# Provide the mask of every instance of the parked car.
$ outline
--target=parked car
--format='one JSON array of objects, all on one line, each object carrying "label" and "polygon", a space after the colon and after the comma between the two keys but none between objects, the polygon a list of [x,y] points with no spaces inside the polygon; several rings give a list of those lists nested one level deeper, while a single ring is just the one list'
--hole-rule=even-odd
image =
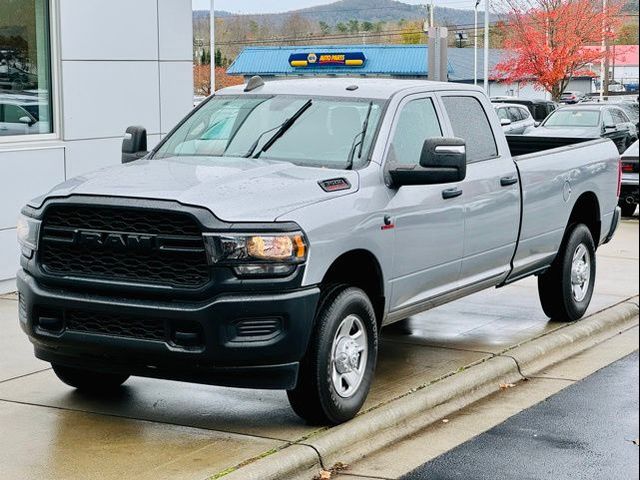
[{"label": "parked car", "polygon": [[146,131],[130,126],[123,142],[123,164],[83,175],[59,185],[23,208],[18,227],[22,268],[18,275],[20,325],[35,347],[35,356],[52,364],[54,372],[65,384],[99,394],[116,389],[132,375],[242,387],[285,389],[294,411],[310,422],[336,424],[354,418],[368,396],[377,360],[380,328],[485,288],[500,287],[536,274],[543,311],[557,321],[575,321],[584,316],[593,295],[597,248],[611,239],[618,225],[619,154],[611,141],[558,138],[559,149],[550,148],[548,138],[505,136],[491,103],[480,88],[462,84],[380,79],[302,79],[266,82],[254,77],[247,85],[223,89],[196,108],[152,152],[146,152]]},{"label": "parked car", "polygon": [[614,104],[625,112],[631,121],[636,126],[636,130],[640,132],[640,120],[639,105],[638,101],[625,100]]},{"label": "parked car", "polygon": [[638,206],[639,200],[639,142],[637,141],[624,152],[621,158],[622,180],[621,193],[619,203],[623,216],[629,217],[633,216]]},{"label": "parked car", "polygon": [[585,100],[587,96],[583,92],[577,91],[566,91],[561,94],[560,102],[567,104],[575,104]]},{"label": "parked car", "polygon": [[637,129],[623,110],[614,104],[596,103],[581,103],[581,104],[561,108],[552,113],[539,127],[527,130],[524,135],[577,138],[607,138],[612,140],[622,154],[638,137]]},{"label": "parked car", "polygon": [[530,127],[533,127],[536,123],[529,111],[525,106],[514,104],[503,104],[495,104],[494,107],[499,118],[504,132],[510,134],[521,134]]},{"label": "parked car", "polygon": [[508,103],[526,106],[531,114],[535,122],[541,122],[550,114],[558,108],[558,105],[553,101],[538,99],[526,99],[501,97],[491,98],[492,103]]},{"label": "parked car", "polygon": [[43,107],[39,100],[28,96],[20,95],[0,94],[0,136],[17,135],[22,135],[36,133],[40,133],[40,112]]}]

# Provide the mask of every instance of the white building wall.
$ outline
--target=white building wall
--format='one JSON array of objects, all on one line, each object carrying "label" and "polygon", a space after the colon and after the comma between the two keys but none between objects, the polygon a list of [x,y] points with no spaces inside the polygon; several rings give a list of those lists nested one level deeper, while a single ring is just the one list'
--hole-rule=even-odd
[{"label": "white building wall", "polygon": [[192,107],[193,95],[192,60],[192,0],[51,0],[52,40],[52,68],[58,89],[51,93],[57,98],[57,110],[53,117],[61,119],[55,130],[58,140],[44,140],[31,139],[10,144],[0,141],[0,292],[13,291],[15,273],[19,267],[15,227],[20,208],[31,198],[41,195],[58,183],[83,173],[119,163],[122,136],[127,126],[142,125],[148,129],[150,147],[154,146]]}]

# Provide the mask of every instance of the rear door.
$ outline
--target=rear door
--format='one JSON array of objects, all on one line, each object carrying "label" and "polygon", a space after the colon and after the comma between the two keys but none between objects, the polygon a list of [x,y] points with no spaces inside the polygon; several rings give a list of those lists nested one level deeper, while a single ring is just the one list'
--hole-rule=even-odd
[{"label": "rear door", "polygon": [[[464,201],[460,195],[444,195],[444,191],[458,188],[456,184],[440,185],[406,185],[391,191],[391,197],[386,211],[395,227],[390,231],[394,236],[391,303],[391,310],[395,311],[420,305],[431,298],[456,289],[459,276],[463,251],[464,221]],[[387,168],[392,164],[418,165],[424,141],[429,137],[443,137],[442,113],[432,95],[411,95],[402,101],[395,115],[392,137],[386,155]]]},{"label": "rear door", "polygon": [[473,92],[463,93],[445,93],[440,95],[452,135],[465,140],[467,145],[467,177],[462,184],[465,213],[464,246],[460,283],[462,287],[485,281],[496,284],[502,281],[509,272],[511,260],[515,250],[520,220],[520,193],[518,172],[510,155],[500,157],[494,135],[501,135],[497,123],[492,123],[486,113],[491,108],[481,94]]},{"label": "rear door", "polygon": [[614,109],[608,108],[603,110],[602,119],[604,130],[603,137],[611,139],[616,145],[620,153],[623,153],[627,146],[628,133],[624,125],[620,123],[620,119],[614,115]]}]

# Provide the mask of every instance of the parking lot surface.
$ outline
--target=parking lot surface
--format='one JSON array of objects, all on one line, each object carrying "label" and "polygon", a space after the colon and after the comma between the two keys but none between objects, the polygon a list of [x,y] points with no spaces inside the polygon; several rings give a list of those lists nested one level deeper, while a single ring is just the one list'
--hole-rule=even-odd
[{"label": "parking lot surface", "polygon": [[[117,395],[107,398],[93,398],[79,393],[59,382],[46,364],[35,359],[28,341],[18,326],[16,296],[0,297],[0,324],[3,330],[0,343],[0,478],[21,479],[203,479],[220,473],[244,462],[299,441],[317,430],[304,424],[289,408],[284,392],[242,390],[138,378],[131,378]],[[547,320],[539,305],[535,279],[529,279],[503,289],[487,291],[414,317],[385,331],[381,343],[381,352],[374,387],[365,408],[373,408],[524,341],[563,326]],[[638,217],[623,223],[614,241],[598,251],[598,272],[595,295],[589,313],[594,313],[638,294]]]}]

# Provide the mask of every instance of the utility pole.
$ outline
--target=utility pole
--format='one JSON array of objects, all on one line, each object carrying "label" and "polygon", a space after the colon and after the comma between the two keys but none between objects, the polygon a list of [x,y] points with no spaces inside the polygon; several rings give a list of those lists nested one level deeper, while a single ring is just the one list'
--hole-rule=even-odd
[{"label": "utility pole", "polygon": [[429,56],[428,77],[429,81],[448,81],[448,29],[445,27],[433,27],[429,29],[428,58]]},{"label": "utility pole", "polygon": [[210,7],[210,66],[211,74],[210,72],[211,82],[210,89],[212,96],[215,92],[215,84],[216,86],[215,71],[216,66],[215,63],[216,52],[215,45],[215,0],[211,0]]},{"label": "utility pole", "polygon": [[430,26],[432,29],[435,25],[435,19],[434,21],[435,15],[434,16],[435,7],[434,0],[431,0],[430,13]]},{"label": "utility pole", "polygon": [[484,89],[488,96],[489,94],[489,45],[490,41],[489,36],[489,22],[490,0],[486,0],[485,4],[484,23],[485,32],[484,33]]},{"label": "utility pole", "polygon": [[474,12],[474,85],[477,85],[478,73],[478,8],[482,0],[476,0]]},{"label": "utility pole", "polygon": [[[605,56],[606,54],[606,48],[607,50],[606,41],[606,20],[604,17],[607,11],[607,0],[603,0],[603,12],[602,35],[602,51]],[[605,63],[606,59],[602,57],[601,61],[600,84],[600,100],[603,100],[605,93],[605,82],[606,68]]]}]

